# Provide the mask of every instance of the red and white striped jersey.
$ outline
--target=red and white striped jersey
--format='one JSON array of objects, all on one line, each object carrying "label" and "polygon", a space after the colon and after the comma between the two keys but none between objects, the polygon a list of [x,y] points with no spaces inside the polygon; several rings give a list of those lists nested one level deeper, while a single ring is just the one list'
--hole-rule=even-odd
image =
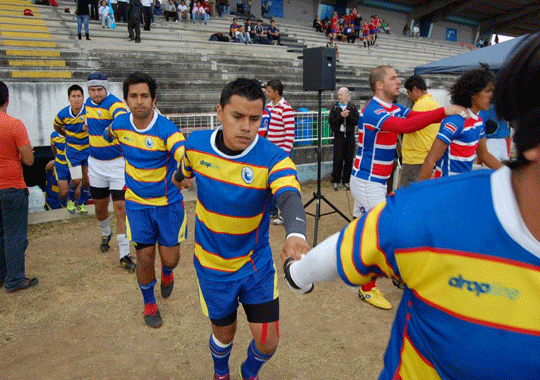
[{"label": "red and white striped jersey", "polygon": [[289,154],[293,146],[295,125],[294,116],[294,112],[288,101],[287,103],[283,97],[275,106],[271,101],[266,107],[270,110],[271,116],[267,137],[270,142],[272,142],[283,149]]}]

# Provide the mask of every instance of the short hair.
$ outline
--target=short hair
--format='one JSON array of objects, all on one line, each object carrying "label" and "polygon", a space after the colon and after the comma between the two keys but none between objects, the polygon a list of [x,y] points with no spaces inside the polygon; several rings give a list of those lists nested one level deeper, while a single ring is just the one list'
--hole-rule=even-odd
[{"label": "short hair", "polygon": [[494,94],[494,103],[496,112],[499,118],[507,120],[515,131],[513,138],[517,153],[517,158],[506,163],[510,168],[515,169],[526,166],[530,163],[522,153],[540,144],[540,131],[538,127],[540,123],[540,107],[534,94],[540,84],[540,33],[535,33],[522,41],[514,51],[497,77]]},{"label": "short hair", "polygon": [[123,93],[124,99],[127,99],[129,91],[129,86],[141,83],[145,83],[148,85],[152,100],[156,98],[156,92],[157,86],[155,81],[149,74],[141,72],[136,72],[129,74],[123,83]]},{"label": "short hair", "polygon": [[455,84],[450,88],[451,103],[462,106],[467,108],[472,106],[472,97],[483,90],[489,83],[494,82],[494,74],[489,70],[489,66],[485,64],[481,64],[481,68],[468,71],[458,78]]},{"label": "short hair", "polygon": [[407,90],[412,91],[414,87],[416,87],[420,90],[423,91],[427,91],[427,86],[425,80],[419,75],[412,75],[405,81],[404,86]]},{"label": "short hair", "polygon": [[283,90],[284,88],[282,82],[278,79],[273,79],[267,83],[267,87],[271,87],[273,90],[278,91],[278,93],[281,97],[283,94]]},{"label": "short hair", "polygon": [[225,107],[229,102],[232,96],[237,95],[245,98],[251,101],[261,99],[263,107],[266,102],[265,96],[258,81],[254,79],[243,78],[239,78],[235,80],[228,83],[223,89],[221,93],[220,102],[221,107]]},{"label": "short hair", "polygon": [[76,84],[74,84],[69,87],[67,91],[68,93],[68,97],[70,96],[73,91],[80,91],[83,96],[84,96],[84,91],[82,87]]},{"label": "short hair", "polygon": [[9,95],[9,91],[7,85],[2,81],[0,81],[0,107],[2,107],[7,103]]},{"label": "short hair", "polygon": [[386,65],[380,65],[382,66],[378,66],[371,70],[369,79],[369,83],[371,88],[374,93],[375,91],[375,86],[376,82],[381,81],[383,81],[389,69],[394,69],[390,66]]}]

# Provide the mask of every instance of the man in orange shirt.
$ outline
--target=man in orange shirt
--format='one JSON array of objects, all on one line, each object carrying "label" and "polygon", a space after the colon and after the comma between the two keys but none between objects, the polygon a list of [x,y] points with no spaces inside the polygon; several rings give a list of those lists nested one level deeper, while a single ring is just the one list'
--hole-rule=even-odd
[{"label": "man in orange shirt", "polygon": [[33,287],[38,283],[38,278],[25,278],[25,251],[28,245],[27,233],[28,213],[28,191],[24,180],[21,162],[27,165],[32,165],[34,161],[33,150],[24,124],[19,120],[9,116],[6,113],[9,101],[9,93],[6,84],[0,80],[0,287],[5,286],[8,293]]}]

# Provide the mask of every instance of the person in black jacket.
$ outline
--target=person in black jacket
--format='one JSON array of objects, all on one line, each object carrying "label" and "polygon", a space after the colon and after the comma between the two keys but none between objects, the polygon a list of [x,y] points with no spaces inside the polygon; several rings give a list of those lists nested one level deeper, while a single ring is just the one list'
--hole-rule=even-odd
[{"label": "person in black jacket", "polygon": [[142,18],[142,5],[141,0],[129,0],[127,12],[128,16],[128,26],[127,24],[129,35],[129,39],[132,40],[134,39],[136,43],[141,43],[141,38],[140,25]]},{"label": "person in black jacket", "polygon": [[334,136],[332,181],[334,191],[338,190],[341,181],[345,189],[349,190],[349,185],[355,151],[355,132],[357,128],[359,119],[359,112],[355,105],[350,102],[350,96],[348,88],[343,87],[338,90],[338,101],[332,108],[329,115],[329,124],[332,130]]},{"label": "person in black jacket", "polygon": [[76,5],[77,24],[78,32],[78,39],[81,40],[82,38],[82,24],[84,24],[85,28],[86,40],[90,40],[89,33],[89,0],[77,0]]}]

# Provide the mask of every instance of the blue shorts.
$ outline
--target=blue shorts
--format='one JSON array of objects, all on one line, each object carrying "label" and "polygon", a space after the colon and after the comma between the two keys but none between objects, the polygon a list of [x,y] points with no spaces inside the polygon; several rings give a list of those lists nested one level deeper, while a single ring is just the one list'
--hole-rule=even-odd
[{"label": "blue shorts", "polygon": [[66,158],[70,167],[84,166],[88,166],[88,154],[89,156],[88,149],[87,149],[80,151],[68,147],[67,149],[66,147]]},{"label": "blue shorts", "polygon": [[219,320],[228,316],[232,313],[236,311],[240,302],[245,305],[254,305],[266,303],[274,300],[278,298],[277,275],[273,260],[270,260],[268,264],[249,276],[237,280],[226,282],[210,281],[198,276],[200,302],[203,313],[213,320]]},{"label": "blue shorts", "polygon": [[377,32],[374,30],[369,30],[369,34],[374,34]]},{"label": "blue shorts", "polygon": [[68,164],[62,164],[57,161],[55,161],[55,176],[57,181],[68,181],[71,179]]},{"label": "blue shorts", "polygon": [[150,207],[135,210],[126,208],[127,222],[127,239],[135,243],[152,245],[156,242],[165,247],[171,247],[176,245],[185,240],[187,233],[187,222],[185,215],[183,201],[179,201],[167,206]]}]

